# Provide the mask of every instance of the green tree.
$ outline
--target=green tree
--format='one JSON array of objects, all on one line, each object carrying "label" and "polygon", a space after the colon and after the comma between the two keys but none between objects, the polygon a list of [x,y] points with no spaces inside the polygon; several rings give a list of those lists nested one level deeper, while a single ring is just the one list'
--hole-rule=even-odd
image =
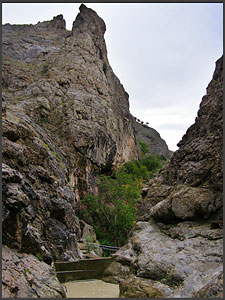
[{"label": "green tree", "polygon": [[101,175],[99,179],[99,195],[95,196],[88,194],[81,200],[84,207],[82,211],[81,217],[87,219],[91,217],[93,221],[92,225],[96,232],[98,240],[107,244],[121,246],[125,241],[129,231],[135,223],[136,215],[136,201],[140,193],[140,186],[138,186],[138,180],[133,180],[132,176],[123,172],[117,172],[114,179],[109,176]]},{"label": "green tree", "polygon": [[148,145],[144,142],[143,141],[139,141],[139,144],[141,149],[142,155],[144,155],[148,153],[150,153],[150,149]]},{"label": "green tree", "polygon": [[143,165],[148,169],[150,178],[159,170],[165,161],[163,160],[162,159],[160,155],[152,154],[151,155],[143,157],[141,160],[142,165]]},{"label": "green tree", "polygon": [[103,244],[118,246],[124,245],[126,241],[129,232],[135,223],[136,219],[137,200],[140,196],[141,189],[144,182],[150,178],[160,167],[162,163],[161,157],[155,154],[151,154],[143,157],[140,161],[131,161],[126,163],[118,170],[113,172],[111,176],[101,175],[98,180],[98,197],[88,193],[81,201],[83,207],[80,211],[80,217],[93,226],[95,230],[98,240]]}]

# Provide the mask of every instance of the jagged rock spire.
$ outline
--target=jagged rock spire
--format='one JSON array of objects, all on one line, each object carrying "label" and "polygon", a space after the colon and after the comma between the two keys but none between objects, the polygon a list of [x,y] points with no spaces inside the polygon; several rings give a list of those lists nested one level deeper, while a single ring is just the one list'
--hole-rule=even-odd
[{"label": "jagged rock spire", "polygon": [[72,31],[75,32],[76,32],[77,28],[81,29],[82,26],[83,28],[82,32],[84,30],[95,35],[98,34],[102,36],[102,38],[106,30],[106,26],[104,21],[98,16],[96,12],[89,8],[87,8],[84,4],[80,4],[82,5],[79,8],[80,12],[77,16],[75,21],[73,22],[73,26]]},{"label": "jagged rock spire", "polygon": [[80,9],[79,7],[80,12],[73,23],[72,32],[73,36],[76,36],[80,34],[89,34],[94,42],[96,47],[100,50],[99,51],[100,58],[106,62],[108,62],[107,55],[107,51],[104,36],[104,34],[106,30],[106,26],[104,21],[98,16],[96,12],[89,8],[88,8],[83,4],[81,4]]},{"label": "jagged rock spire", "polygon": [[56,28],[61,29],[66,29],[66,21],[64,19],[62,14],[61,14],[59,15],[58,15],[54,17],[53,16],[53,20],[51,20],[52,25]]}]

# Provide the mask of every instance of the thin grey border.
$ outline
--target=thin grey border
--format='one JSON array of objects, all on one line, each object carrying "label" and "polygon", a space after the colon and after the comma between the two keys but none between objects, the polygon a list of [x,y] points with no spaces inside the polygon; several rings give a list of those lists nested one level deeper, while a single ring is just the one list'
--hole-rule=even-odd
[{"label": "thin grey border", "polygon": [[[116,3],[132,3],[139,3],[137,4],[146,3],[198,3],[222,3],[225,1],[171,1],[147,1],[149,0],[138,2],[140,1],[109,1],[111,2],[105,1],[53,1],[23,1],[7,0],[3,0],[0,4],[7,3],[59,3],[107,3],[111,4]],[[224,165],[225,159],[225,155],[224,134],[223,135],[223,167]],[[1,246],[2,244],[2,226],[0,226],[1,238]],[[90,300],[97,299],[105,299],[103,298],[85,298]],[[225,188],[225,183],[223,179],[223,191]],[[223,205],[223,215],[225,215],[225,208]],[[1,193],[2,191],[2,175],[1,177]],[[138,298],[122,298],[125,299],[140,299]],[[1,21],[2,19],[2,4],[1,6]],[[225,113],[223,109],[223,120],[224,120]],[[174,298],[159,298],[162,299],[176,299]],[[2,65],[2,51],[1,53],[1,67]],[[1,138],[1,142],[0,146],[2,150],[2,140]],[[184,299],[196,299],[194,298],[181,298]],[[223,5],[223,12],[225,12],[225,9]],[[2,48],[2,38],[1,40],[1,50]],[[223,121],[223,132],[224,132],[224,123]],[[1,137],[2,135],[2,125],[1,127]],[[2,209],[1,211],[1,221],[2,219]],[[1,164],[2,162],[2,153],[1,155]],[[79,299],[77,298],[68,298],[71,299]],[[1,81],[1,89],[2,87],[2,80]],[[2,265],[2,258],[1,260],[1,267]],[[224,199],[225,198],[223,194],[223,201]],[[20,299],[26,299],[24,298],[17,298]],[[225,62],[223,62],[223,63],[225,67]],[[0,78],[2,79],[2,73]],[[2,251],[1,253],[1,259],[2,257]],[[2,109],[2,104],[1,106],[1,111]],[[1,32],[2,34],[2,30],[1,28]],[[223,82],[223,86],[224,88],[224,84]],[[1,200],[2,202],[2,198],[1,196]],[[2,273],[1,276],[2,278]],[[109,299],[111,298],[106,298]]]}]

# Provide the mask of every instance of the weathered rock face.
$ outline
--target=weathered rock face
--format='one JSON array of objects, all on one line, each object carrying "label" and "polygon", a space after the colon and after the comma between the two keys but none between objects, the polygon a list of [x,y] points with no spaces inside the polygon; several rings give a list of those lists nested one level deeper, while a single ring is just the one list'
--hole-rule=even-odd
[{"label": "weathered rock face", "polygon": [[38,260],[35,256],[26,254],[22,254],[3,245],[2,252],[3,256],[2,263],[2,298],[7,298],[65,298],[66,296],[65,292],[59,282],[56,276],[54,269],[45,263]]},{"label": "weathered rock face", "polygon": [[223,231],[221,228],[215,229],[211,229],[209,224],[189,221],[173,224],[166,225],[162,223],[156,223],[153,219],[148,222],[138,222],[134,227],[130,233],[128,245],[121,248],[115,255],[115,260],[105,272],[104,276],[104,280],[108,282],[120,282],[120,297],[138,297],[142,298],[155,297],[171,298],[178,297],[194,297],[194,295],[202,295],[216,297],[221,297],[223,287],[223,283],[221,277],[223,273]]},{"label": "weathered rock face", "polygon": [[[18,253],[26,253],[35,255],[48,264],[56,260],[76,260],[82,257],[76,241],[88,234],[84,223],[76,216],[81,196],[88,192],[97,193],[95,178],[100,174],[108,172],[125,162],[139,157],[140,150],[133,131],[132,118],[129,112],[128,95],[109,65],[104,37],[105,25],[95,12],[81,5],[80,13],[74,23],[72,32],[65,30],[65,21],[61,15],[53,18],[53,20],[32,25],[3,25],[3,65],[2,69],[3,91],[3,152],[3,166],[2,170],[3,190],[3,212],[2,216],[3,244],[19,252],[9,257],[3,252],[6,267],[15,265],[19,259],[22,263],[13,269],[21,276],[21,282],[10,270],[3,273],[4,291],[5,297],[62,297],[62,293],[56,289],[47,289],[43,282],[47,280],[44,274],[35,269],[38,279],[34,279],[30,268],[23,277],[22,273],[29,264],[35,265],[32,256]],[[43,292],[35,288],[43,285]],[[35,282],[40,279],[42,283]]]},{"label": "weathered rock face", "polygon": [[128,160],[139,158],[140,150],[133,131],[132,118],[129,112],[128,95],[108,63],[104,34],[106,29],[104,22],[95,12],[81,4],[80,12],[75,21],[71,32],[65,29],[65,21],[61,14],[52,20],[32,25],[3,25],[3,175],[3,243],[20,251],[40,255],[48,264],[53,260],[75,260],[80,258],[77,242],[83,235],[80,222],[76,215],[81,196],[88,192],[97,193],[95,180],[98,174],[107,172]]},{"label": "weathered rock face", "polygon": [[132,118],[133,122],[134,130],[136,138],[137,138],[138,142],[145,142],[149,147],[151,153],[154,153],[159,155],[163,155],[166,159],[170,159],[172,151],[169,150],[167,145],[165,141],[161,138],[159,133],[154,129],[150,127],[149,126],[136,121],[135,117]]},{"label": "weathered rock face", "polygon": [[[80,13],[74,23],[72,32],[65,30],[65,21],[61,15],[53,18],[53,20],[32,25],[13,25],[7,24],[3,26],[3,66],[2,70],[3,88],[3,166],[2,170],[3,188],[3,244],[22,252],[34,254],[49,264],[56,260],[78,260],[81,256],[77,241],[88,233],[84,230],[87,226],[77,218],[76,214],[81,196],[87,192],[97,193],[95,179],[98,174],[106,172],[128,160],[138,158],[140,151],[134,135],[129,108],[128,95],[113,72],[108,62],[104,38],[105,24],[94,12],[81,4]],[[31,295],[51,297],[60,296],[60,292],[48,291],[43,287],[43,293],[32,291],[32,270],[29,272],[18,285],[13,273],[3,273],[3,281],[11,277],[4,292],[8,296],[18,296]],[[6,250],[2,257],[13,266],[17,255],[23,262],[23,254],[16,254],[5,258]],[[21,273],[27,267],[22,263],[15,272]],[[25,256],[29,263],[33,264],[32,256]],[[30,279],[26,282],[28,274]]]},{"label": "weathered rock face", "polygon": [[121,281],[119,286],[120,292],[120,297],[123,298],[161,298],[165,296],[166,295],[171,295],[171,290],[165,285],[159,282],[154,282],[153,280],[140,278],[135,276],[130,276],[123,281]]},{"label": "weathered rock face", "polygon": [[207,93],[202,100],[195,123],[191,126],[178,144],[180,148],[174,154],[166,166],[160,170],[158,177],[150,181],[148,190],[140,201],[139,205],[141,220],[147,220],[150,216],[163,222],[171,222],[175,220],[193,220],[197,218],[204,219],[210,218],[214,214],[216,218],[222,218],[222,180],[223,176],[222,167],[222,152],[223,120],[222,116],[223,104],[223,57],[216,62],[216,69],[213,75],[213,78],[207,88]]},{"label": "weathered rock face", "polygon": [[[210,222],[213,220],[222,218],[222,109],[223,58],[216,61],[216,69],[207,90],[207,95],[203,97],[195,124],[190,127],[179,144],[180,148],[174,154],[171,159],[148,184],[142,191],[142,197],[139,201],[139,220],[130,233],[129,243],[118,251],[115,255],[115,261],[105,272],[105,281],[120,282],[120,297],[163,297],[167,298],[180,297],[223,297],[223,228],[212,228]],[[128,290],[131,284],[133,289]]]}]

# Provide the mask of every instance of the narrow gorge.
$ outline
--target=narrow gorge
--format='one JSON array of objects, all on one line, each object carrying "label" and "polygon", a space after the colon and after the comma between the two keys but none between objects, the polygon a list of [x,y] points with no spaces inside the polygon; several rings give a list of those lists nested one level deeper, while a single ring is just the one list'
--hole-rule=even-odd
[{"label": "narrow gorge", "polygon": [[[2,294],[4,298],[66,298],[65,290],[55,275],[54,261],[79,261],[83,256],[77,244],[92,227],[79,217],[81,201],[88,193],[98,196],[98,176],[111,174],[129,161],[141,160],[142,155],[140,142],[145,142],[152,153],[163,156],[167,161],[157,174],[143,187],[138,204],[137,222],[129,233],[128,242],[114,256],[114,262],[105,270],[104,281],[120,284],[120,297],[221,297],[222,293],[222,254],[223,232],[221,228],[222,212],[222,135],[223,59],[218,59],[212,79],[202,100],[195,123],[187,131],[178,145],[179,149],[173,155],[157,131],[136,121],[129,111],[129,96],[120,82],[109,63],[104,35],[106,28],[104,21],[92,10],[82,4],[71,31],[67,30],[63,15],[58,15],[51,20],[31,25],[2,25],[2,235]],[[212,228],[212,223],[219,228]]]},{"label": "narrow gorge", "polygon": [[114,255],[115,261],[109,266],[104,275],[107,282],[120,282],[120,296],[128,298],[216,298],[223,298],[223,232],[222,228],[223,212],[223,199],[222,195],[223,187],[222,157],[223,151],[223,120],[222,116],[223,106],[223,57],[216,62],[216,68],[212,79],[207,88],[207,93],[202,99],[195,123],[191,126],[178,144],[179,148],[173,155],[168,163],[161,168],[159,172],[142,190],[142,195],[138,203],[138,221],[129,233],[129,242]]}]

